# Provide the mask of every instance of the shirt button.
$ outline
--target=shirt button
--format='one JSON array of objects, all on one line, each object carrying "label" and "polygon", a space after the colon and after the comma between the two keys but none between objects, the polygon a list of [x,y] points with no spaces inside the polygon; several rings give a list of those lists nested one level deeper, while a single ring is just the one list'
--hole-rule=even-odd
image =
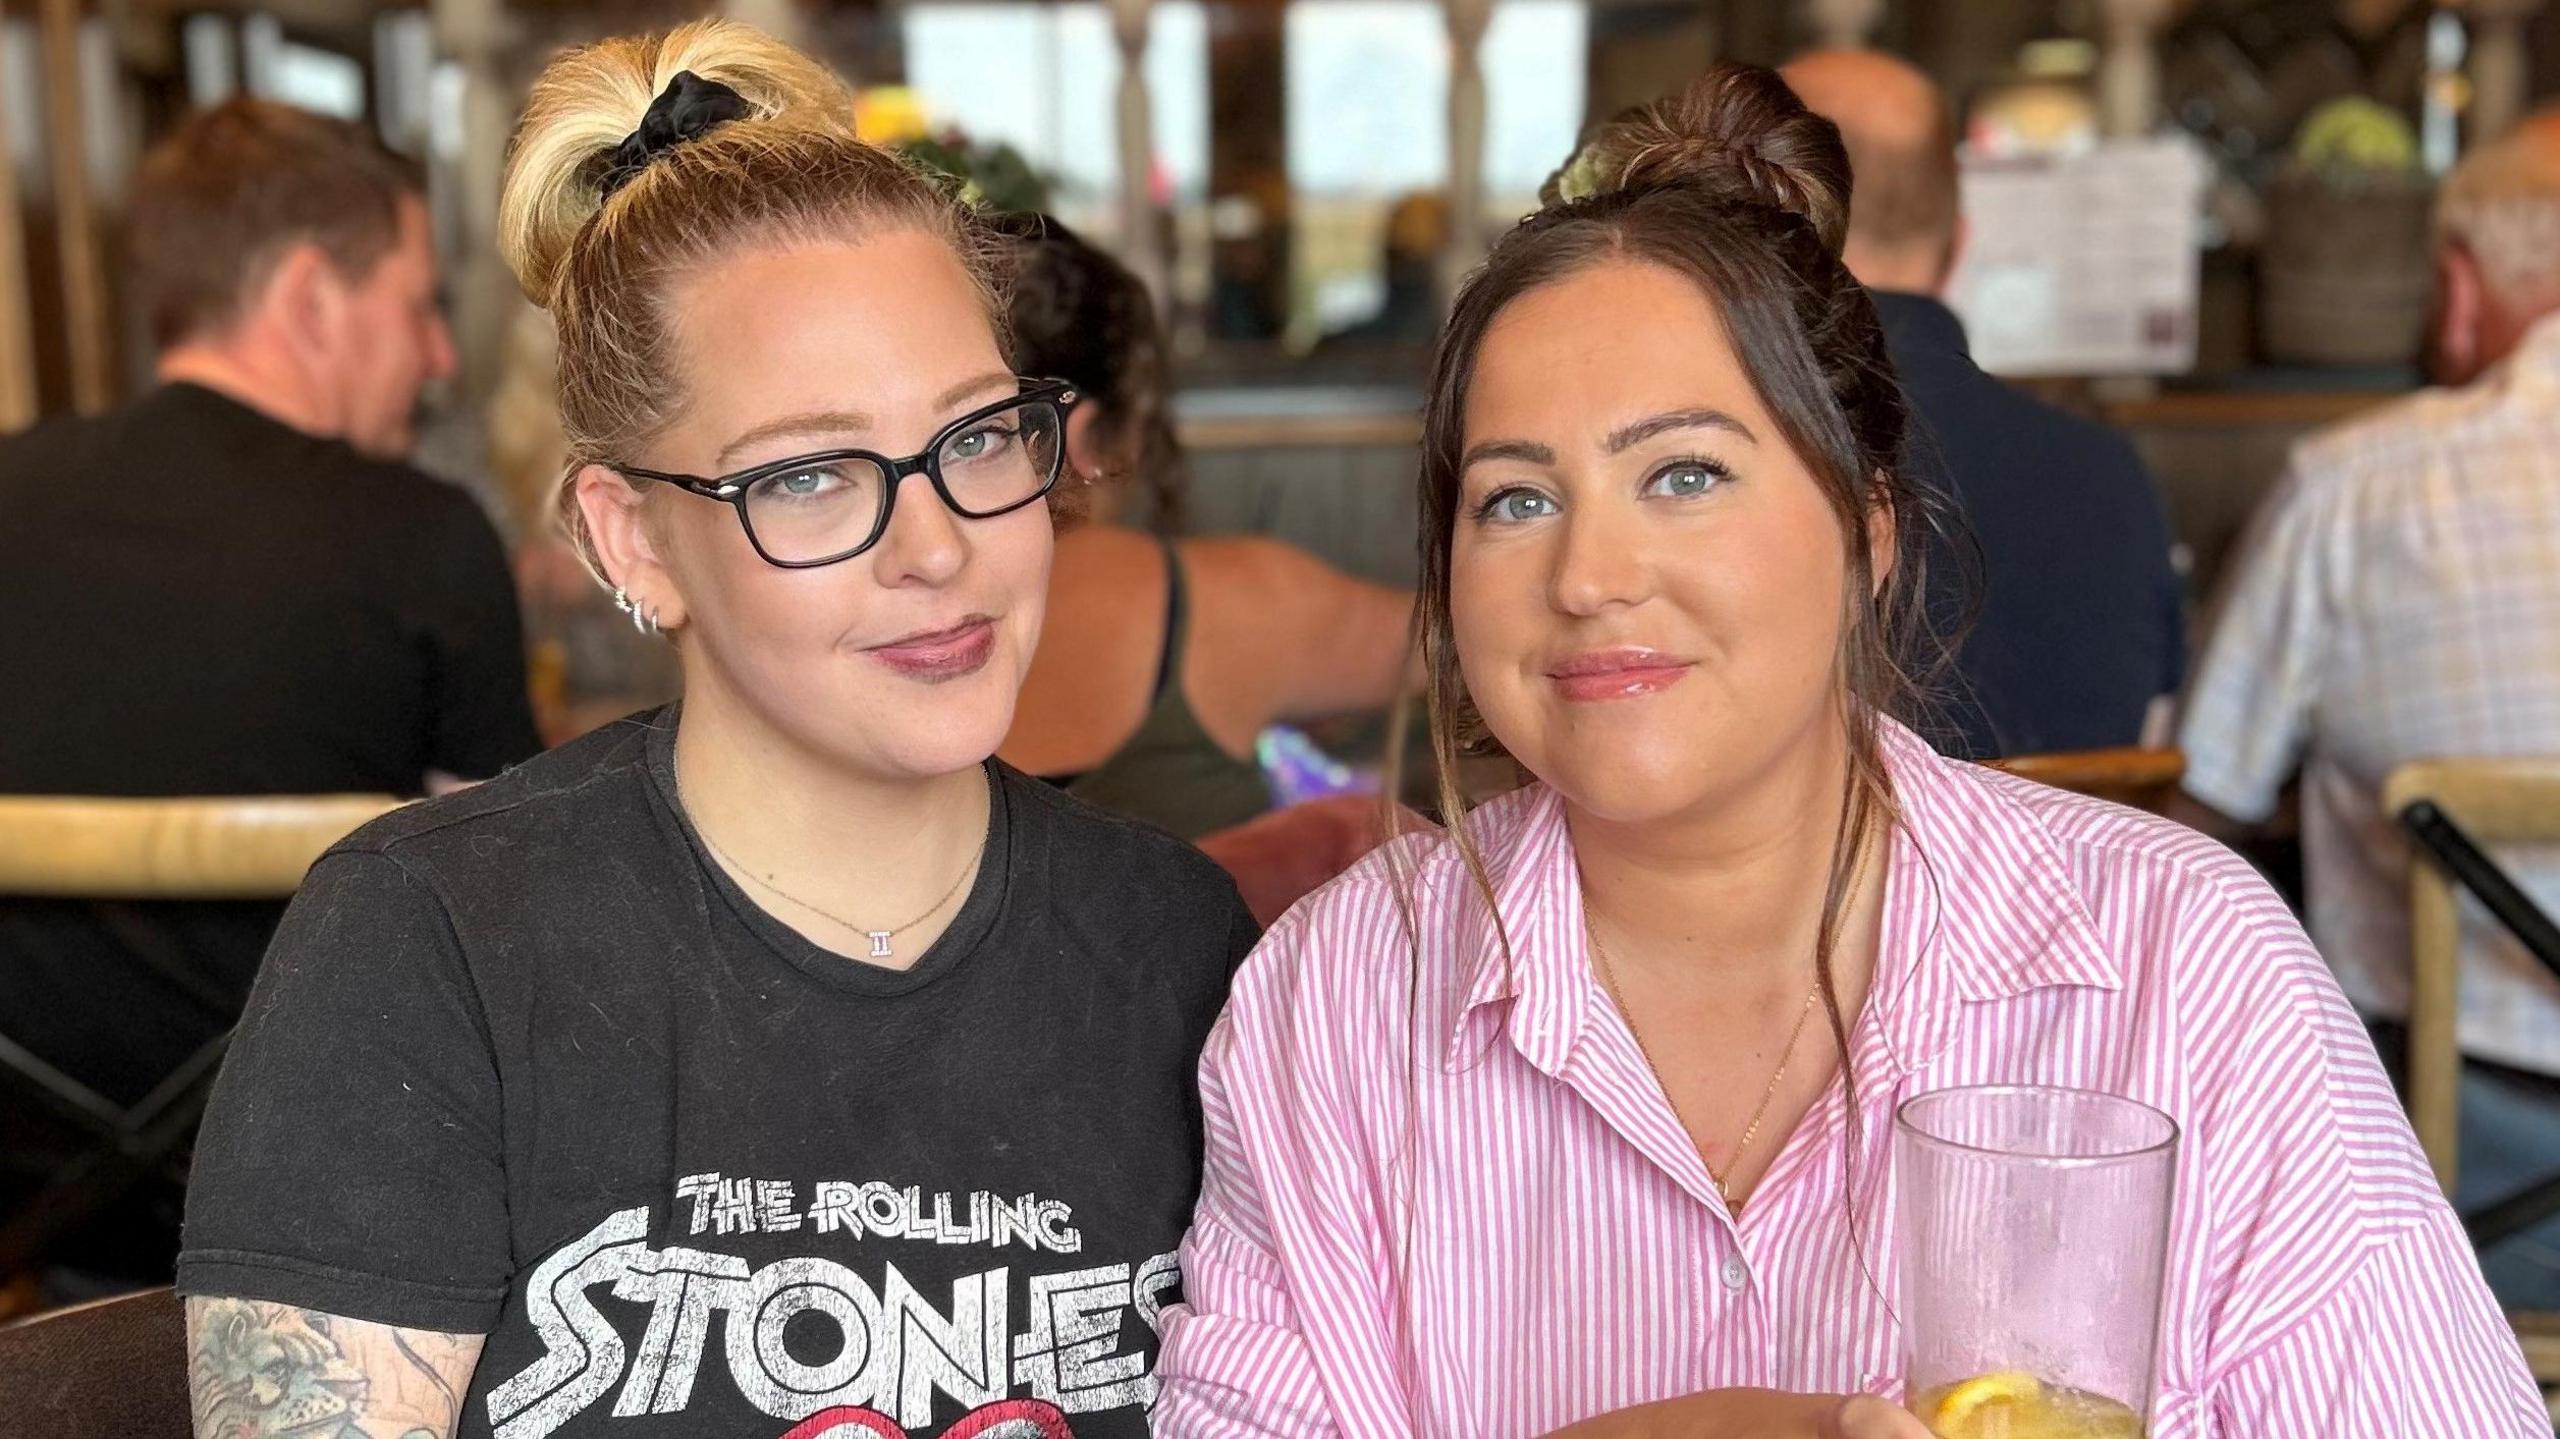
[{"label": "shirt button", "polygon": [[1747,1266],[1739,1256],[1728,1256],[1720,1266],[1720,1276],[1727,1289],[1739,1292],[1746,1286],[1749,1277]]}]

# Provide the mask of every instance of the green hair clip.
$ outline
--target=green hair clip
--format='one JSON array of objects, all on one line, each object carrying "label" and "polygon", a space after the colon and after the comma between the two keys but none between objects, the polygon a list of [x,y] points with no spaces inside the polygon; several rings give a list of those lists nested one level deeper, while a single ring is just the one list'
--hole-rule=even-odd
[{"label": "green hair clip", "polygon": [[1575,155],[1557,177],[1557,193],[1562,201],[1570,205],[1591,198],[1601,192],[1600,160],[1591,147],[1586,147]]}]

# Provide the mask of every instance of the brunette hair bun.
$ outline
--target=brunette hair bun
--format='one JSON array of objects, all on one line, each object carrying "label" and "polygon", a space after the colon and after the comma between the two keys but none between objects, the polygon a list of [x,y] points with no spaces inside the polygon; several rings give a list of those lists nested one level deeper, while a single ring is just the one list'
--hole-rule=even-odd
[{"label": "brunette hair bun", "polygon": [[1851,180],[1850,163],[1834,124],[1809,110],[1773,70],[1727,62],[1714,67],[1674,95],[1623,112],[1594,133],[1542,190],[1542,202],[1552,208],[1603,195],[1684,185],[1730,203],[1764,206],[1800,217],[1812,227],[1827,250],[1837,257],[1846,234]]}]

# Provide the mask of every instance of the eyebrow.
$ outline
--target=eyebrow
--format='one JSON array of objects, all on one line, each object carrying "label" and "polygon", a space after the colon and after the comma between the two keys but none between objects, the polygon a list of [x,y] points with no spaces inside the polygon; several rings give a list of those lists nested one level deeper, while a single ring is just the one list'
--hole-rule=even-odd
[{"label": "eyebrow", "polygon": [[[1708,406],[1659,413],[1625,425],[1607,435],[1604,448],[1613,455],[1649,439],[1677,429],[1723,429],[1756,446],[1757,438],[1747,425],[1728,413]],[[1499,440],[1480,443],[1464,453],[1461,472],[1481,461],[1514,460],[1534,465],[1553,466],[1556,453],[1546,445],[1524,440]]]},{"label": "eyebrow", "polygon": [[1555,452],[1545,445],[1519,440],[1484,441],[1472,447],[1465,453],[1460,467],[1462,472],[1482,461],[1505,459],[1540,465],[1554,465]]},{"label": "eyebrow", "polygon": [[[872,415],[852,410],[823,410],[784,416],[752,427],[726,444],[714,459],[715,468],[727,470],[737,455],[762,443],[786,436],[838,435],[869,430],[875,423]],[[949,410],[963,401],[1001,387],[1017,386],[1017,377],[1005,372],[987,372],[955,385],[933,398],[932,408],[937,411]]]},{"label": "eyebrow", "polygon": [[1722,429],[1756,446],[1757,440],[1750,428],[1732,414],[1710,407],[1698,407],[1661,413],[1629,423],[1612,432],[1606,439],[1605,446],[1609,453],[1615,454],[1663,433],[1685,429]]}]

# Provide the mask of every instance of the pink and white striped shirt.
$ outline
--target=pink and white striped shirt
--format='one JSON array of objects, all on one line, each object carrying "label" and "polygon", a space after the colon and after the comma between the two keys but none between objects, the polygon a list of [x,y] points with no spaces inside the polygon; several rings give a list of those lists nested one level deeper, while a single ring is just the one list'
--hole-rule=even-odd
[{"label": "pink and white striped shirt", "polygon": [[1244,966],[1202,1063],[1209,1146],[1204,1191],[1182,1256],[1188,1304],[1165,1312],[1156,1431],[1164,1436],[1526,1436],[1635,1404],[1726,1386],[1901,1394],[1889,1120],[1900,1100],[1944,1086],[2026,1081],[2107,1090],[2163,1108],[2182,1125],[2153,1434],[2159,1439],[2217,1436],[2551,1436],[2550,1420],[2358,1023],[2295,921],[2250,869],[2210,841],[2165,821],[1943,759],[1897,727],[1885,742],[1899,805],[1876,976],[1852,1037],[1859,1157],[1844,1199],[1850,1116],[1837,1081],[1789,1138],[1737,1224],[1585,957],[1579,885],[1559,798],[1538,786],[1493,802],[1473,816],[1515,952],[1507,967],[1491,921],[1446,840],[1417,838],[1421,966],[1415,974],[1386,861],[1376,856],[1286,915]]}]

